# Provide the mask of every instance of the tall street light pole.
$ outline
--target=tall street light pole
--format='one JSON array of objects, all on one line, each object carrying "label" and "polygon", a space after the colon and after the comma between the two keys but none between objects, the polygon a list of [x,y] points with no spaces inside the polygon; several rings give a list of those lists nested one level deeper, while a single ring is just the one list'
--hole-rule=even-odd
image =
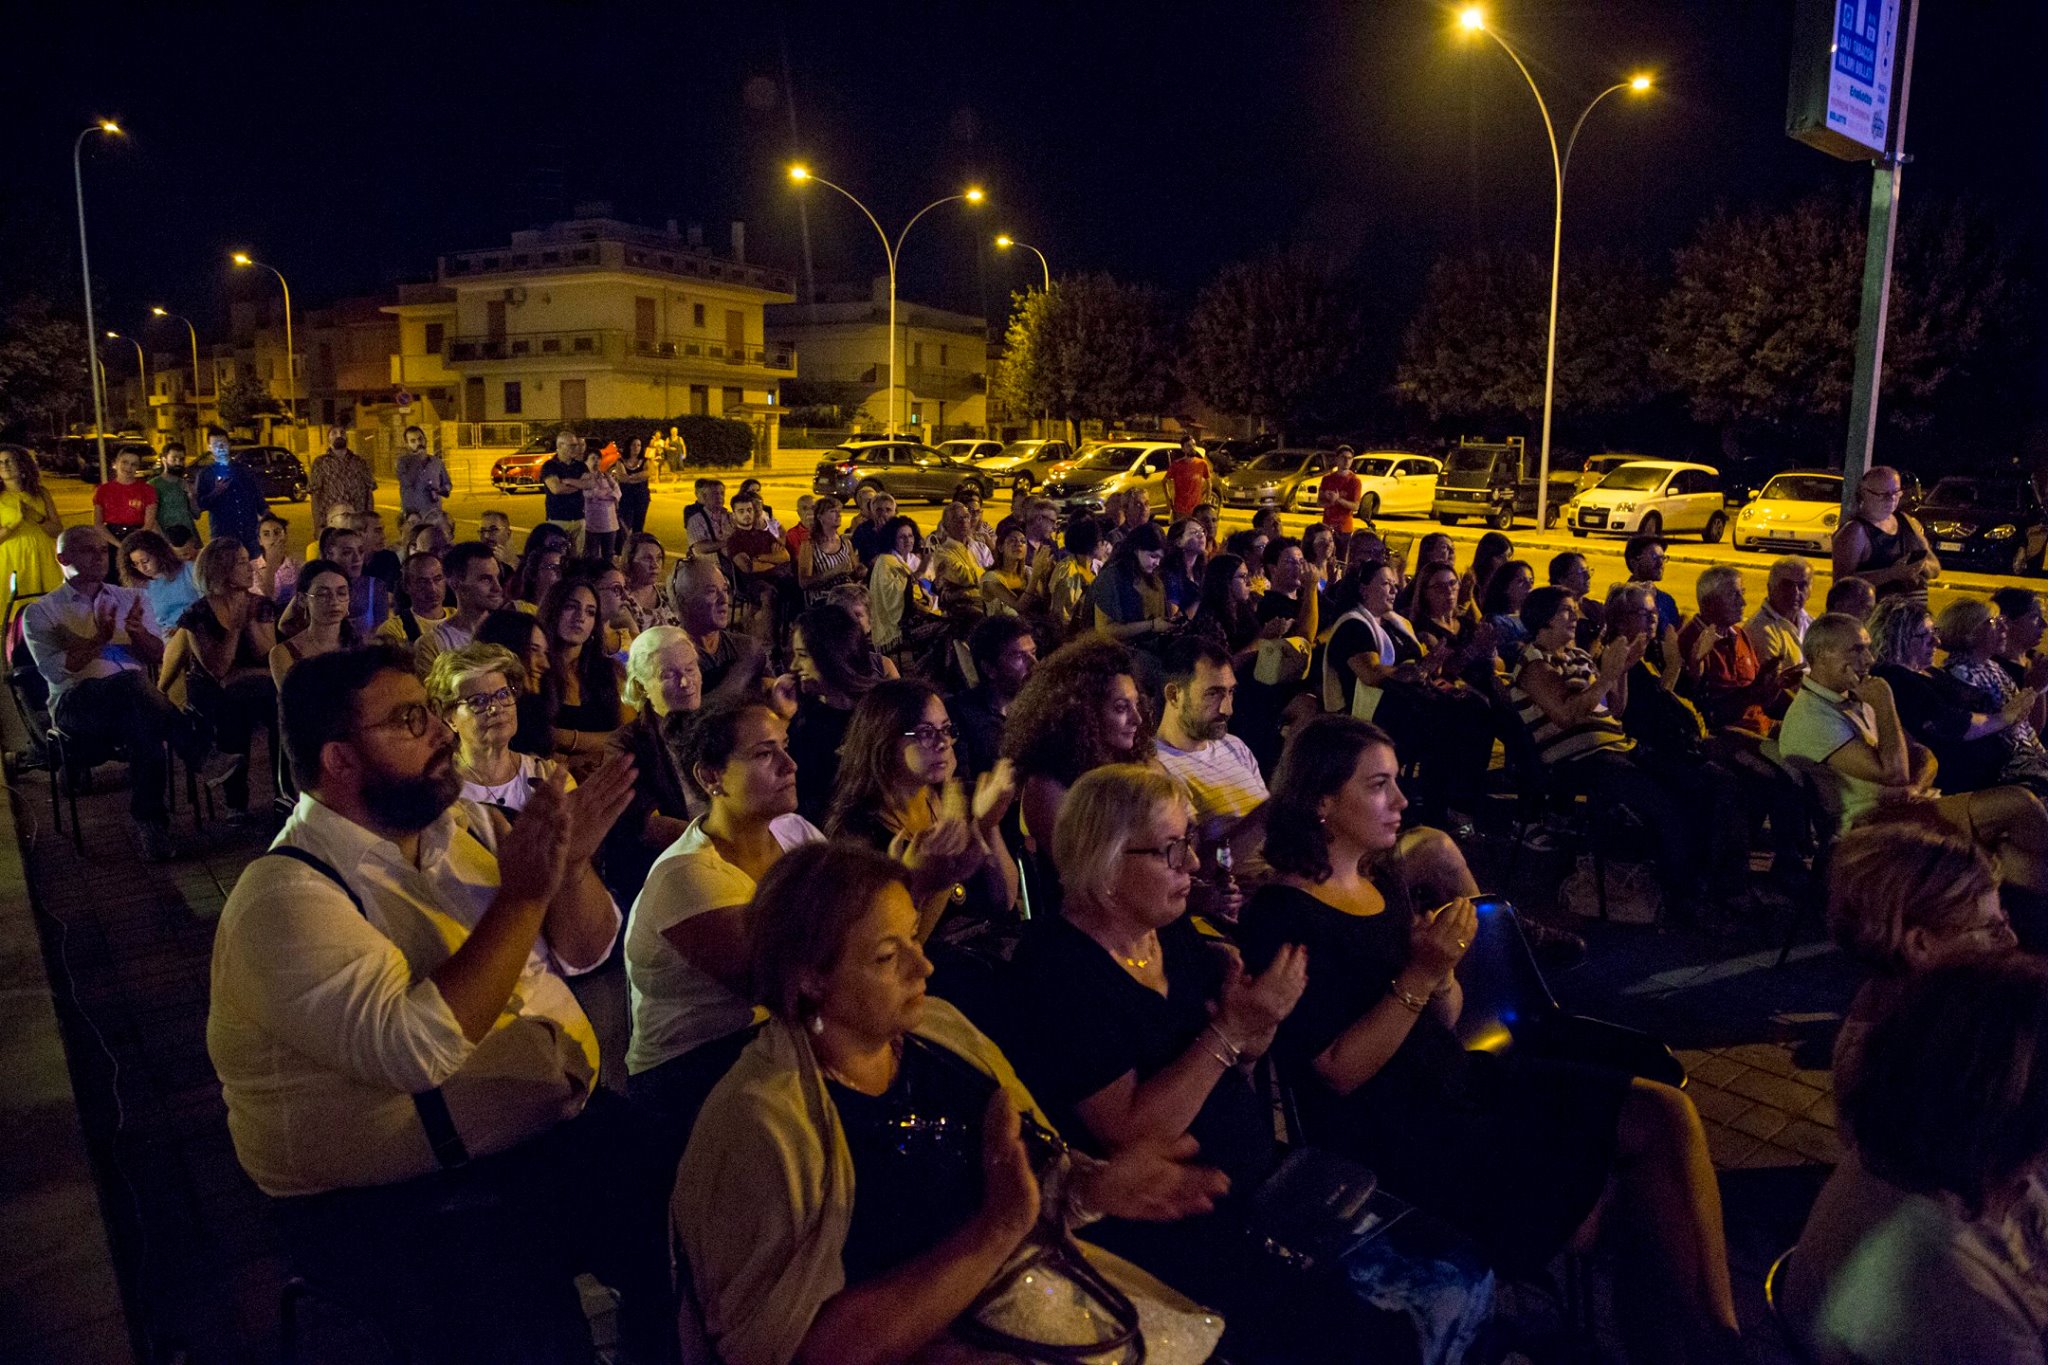
[{"label": "tall street light pole", "polygon": [[875,229],[884,246],[888,269],[888,354],[889,398],[888,435],[895,436],[898,430],[897,395],[897,333],[896,328],[897,270],[901,247],[911,227],[928,212],[945,204],[960,201],[978,205],[986,196],[979,187],[971,187],[960,193],[936,199],[914,214],[897,235],[893,243],[872,212],[854,195],[842,187],[811,172],[804,165],[790,167],[789,178],[798,184],[817,183],[837,192],[859,208]]},{"label": "tall street light pole", "polygon": [[256,267],[268,271],[276,277],[283,291],[288,376],[291,412],[294,424],[298,424],[300,420],[298,397],[298,374],[293,343],[291,299],[288,282],[276,268],[255,259],[247,253],[235,251],[230,258],[237,267]]},{"label": "tall street light pole", "polygon": [[1497,32],[1487,26],[1482,8],[1473,5],[1461,11],[1458,19],[1465,30],[1486,33],[1513,62],[1526,80],[1542,115],[1553,163],[1554,185],[1554,217],[1553,250],[1550,275],[1543,404],[1535,517],[1540,529],[1548,523],[1550,452],[1554,390],[1559,285],[1561,257],[1565,175],[1573,145],[1592,110],[1609,95],[1625,89],[1641,95],[1652,87],[1648,75],[1639,75],[1613,85],[1596,95],[1576,121],[1561,153],[1555,134],[1555,127],[1542,94],[1523,60]]},{"label": "tall street light pole", "polygon": [[74,177],[83,279],[89,376],[91,382],[101,483],[109,479],[105,434],[105,407],[104,388],[97,356],[97,330],[94,315],[82,178],[82,145],[85,137],[96,132],[118,137],[123,131],[113,120],[102,120],[81,131],[74,143]]},{"label": "tall street light pole", "polygon": [[[136,350],[138,362],[138,378],[140,387],[139,404],[142,418],[147,418],[149,394],[144,350],[137,339],[108,329],[104,334],[108,340],[129,340]],[[148,423],[139,421],[145,432],[148,432]]]},{"label": "tall street light pole", "polygon": [[153,306],[150,311],[153,317],[170,319],[181,322],[187,327],[191,345],[191,355],[193,370],[193,399],[196,414],[201,388],[201,380],[196,329],[189,318],[171,312],[159,306]]},{"label": "tall street light pole", "polygon": [[1020,247],[1031,252],[1037,257],[1042,268],[1043,284],[1043,292],[1050,294],[1050,280],[1049,265],[1043,252],[1031,244],[1020,241],[1006,234],[995,237],[994,243],[997,248],[1006,250],[1015,247]]}]

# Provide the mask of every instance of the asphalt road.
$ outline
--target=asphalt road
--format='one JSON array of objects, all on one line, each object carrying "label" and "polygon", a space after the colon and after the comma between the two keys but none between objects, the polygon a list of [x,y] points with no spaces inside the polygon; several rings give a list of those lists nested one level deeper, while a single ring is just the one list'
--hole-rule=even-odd
[{"label": "asphalt road", "polygon": [[[1665,586],[1689,612],[1694,605],[1693,585],[1699,571],[1713,564],[1733,564],[1742,571],[1751,608],[1762,601],[1768,568],[1776,556],[1703,543],[1694,538],[1670,542]],[[489,486],[484,464],[458,464],[453,473],[457,491],[446,504],[456,519],[459,537],[473,535],[484,510],[506,510],[518,537],[543,519],[540,495],[502,495]],[[1574,537],[1567,531],[1541,533],[1525,525],[1510,532],[1518,557],[1531,562],[1539,583],[1545,581],[1548,559],[1560,550],[1575,549],[1587,555],[1597,591],[1625,576],[1621,537]],[[762,476],[765,499],[785,525],[794,517],[797,496],[809,490],[815,452],[780,451],[776,469]],[[683,544],[682,515],[694,496],[689,478],[656,483],[647,527],[674,551]],[[2048,580],[1949,571],[1932,588],[1936,610],[1954,595],[1986,595],[2000,586],[2018,583],[2048,591]],[[1380,528],[1390,534],[1444,530],[1460,546],[1459,563],[1467,562],[1484,526],[1439,527],[1432,518],[1381,517]],[[48,484],[64,521],[90,520],[91,487],[71,478],[51,477]],[[292,545],[302,547],[311,535],[309,503],[272,505],[290,523]],[[392,533],[398,528],[398,507],[395,481],[382,479],[376,498]],[[1825,560],[1809,558],[1816,578],[1811,600],[1816,613],[1833,577]],[[939,504],[913,504],[901,509],[927,531],[937,524]],[[1296,535],[1315,518],[1304,514],[1282,514],[1282,526]],[[1225,530],[1249,525],[1248,513],[1231,511],[1221,517]],[[729,495],[749,470],[724,475]],[[1007,507],[1000,494],[992,510],[999,515]]]}]

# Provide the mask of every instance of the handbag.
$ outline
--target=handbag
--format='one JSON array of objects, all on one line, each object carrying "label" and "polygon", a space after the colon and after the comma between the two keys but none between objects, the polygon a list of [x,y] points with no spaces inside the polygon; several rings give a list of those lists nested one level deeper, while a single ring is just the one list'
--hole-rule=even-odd
[{"label": "handbag", "polygon": [[1306,1147],[1293,1148],[1250,1198],[1245,1230],[1262,1254],[1292,1269],[1305,1272],[1336,1263],[1383,1232],[1408,1212],[1408,1205],[1380,1191],[1374,1171],[1337,1153]]}]

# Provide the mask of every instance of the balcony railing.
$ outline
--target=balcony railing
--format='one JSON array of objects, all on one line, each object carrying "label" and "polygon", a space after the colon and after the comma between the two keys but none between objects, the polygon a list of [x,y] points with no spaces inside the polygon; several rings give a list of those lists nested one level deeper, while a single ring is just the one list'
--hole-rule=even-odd
[{"label": "balcony railing", "polygon": [[451,338],[447,344],[448,363],[455,364],[481,361],[522,360],[534,358],[603,358],[607,353],[607,333],[599,330],[510,334],[499,336],[472,336]]},{"label": "balcony railing", "polygon": [[636,356],[656,359],[709,360],[733,364],[749,364],[780,371],[795,372],[795,346],[785,343],[770,343],[766,346],[682,338],[652,338],[635,335],[629,342],[630,353]]},{"label": "balcony railing", "polygon": [[452,365],[497,361],[563,360],[582,361],[641,361],[748,366],[789,374],[796,372],[795,346],[785,343],[747,344],[678,337],[646,337],[608,329],[591,330],[454,337],[447,342],[447,362]]}]

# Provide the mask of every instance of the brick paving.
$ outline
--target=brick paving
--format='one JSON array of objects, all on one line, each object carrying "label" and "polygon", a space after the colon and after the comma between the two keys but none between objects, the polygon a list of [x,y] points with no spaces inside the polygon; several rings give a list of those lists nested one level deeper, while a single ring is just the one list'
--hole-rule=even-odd
[{"label": "brick paving", "polygon": [[[236,1166],[203,1038],[212,929],[235,875],[269,840],[271,828],[211,822],[195,836],[190,810],[180,810],[173,828],[191,855],[162,867],[141,864],[128,843],[119,768],[107,768],[80,806],[87,828],[87,857],[47,830],[47,793],[41,773],[20,777],[23,853],[71,1070],[130,1321],[149,1361],[251,1362],[277,1359],[277,1309],[284,1270],[264,1220],[264,1200]],[[1762,930],[1747,940],[1593,923],[1589,962],[1553,983],[1568,1008],[1649,1029],[1671,1043],[1686,1064],[1723,1186],[1737,1289],[1756,1361],[1789,1360],[1765,1320],[1760,1285],[1769,1260],[1790,1243],[1838,1150],[1828,1064],[1834,1029],[1856,983],[1848,967],[1825,945],[1804,945],[1781,970]],[[1523,906],[1543,915],[1563,868],[1550,859],[1522,858]],[[65,1292],[54,1272],[15,1313],[31,1321]],[[1483,883],[1503,852],[1500,841],[1478,840],[1472,849]],[[22,1217],[21,1197],[8,1182],[7,1214]]]}]

